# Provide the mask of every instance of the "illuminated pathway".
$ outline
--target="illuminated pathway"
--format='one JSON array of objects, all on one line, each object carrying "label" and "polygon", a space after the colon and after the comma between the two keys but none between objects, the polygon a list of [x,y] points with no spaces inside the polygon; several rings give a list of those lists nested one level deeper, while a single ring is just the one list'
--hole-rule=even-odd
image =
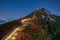
[{"label": "illuminated pathway", "polygon": [[10,35],[5,38],[5,40],[17,40],[15,38],[18,34],[17,35],[17,31],[20,31],[24,29],[23,27],[19,27],[15,29]]},{"label": "illuminated pathway", "polygon": [[[13,32],[7,35],[6,36],[5,38],[4,36],[2,40],[16,40],[17,36],[18,36],[18,32],[24,29],[24,28],[25,27],[21,26],[17,28],[13,31]],[[25,20],[24,18],[24,21],[30,20],[32,19],[30,19]]]}]

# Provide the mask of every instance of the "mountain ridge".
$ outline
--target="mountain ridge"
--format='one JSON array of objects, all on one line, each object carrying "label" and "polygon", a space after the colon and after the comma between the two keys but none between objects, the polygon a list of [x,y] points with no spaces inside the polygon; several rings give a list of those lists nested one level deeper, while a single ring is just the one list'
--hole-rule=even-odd
[{"label": "mountain ridge", "polygon": [[[6,32],[10,28],[11,29],[12,27],[14,28],[15,27],[22,25],[21,20],[28,19],[31,18],[32,19],[32,21],[30,20],[28,22],[30,21],[32,26],[30,26],[34,28],[33,26],[35,26],[37,24],[37,27],[39,25],[44,27],[42,27],[43,29],[40,29],[44,31],[44,29],[47,29],[45,28],[45,25],[49,26],[48,25],[54,26],[51,29],[48,29],[49,34],[51,33],[52,34],[54,35],[54,40],[56,36],[57,35],[58,38],[55,39],[59,40],[59,38],[58,35],[60,32],[59,32],[60,30],[57,32],[57,30],[55,30],[55,29],[58,29],[60,25],[58,26],[57,24],[55,24],[55,22],[49,20],[51,18],[57,21],[58,22],[60,23],[60,17],[59,16],[52,15],[50,14],[50,15],[45,13],[45,11],[43,11],[43,10],[45,10],[45,8],[43,8],[41,9],[39,8],[36,13],[36,10],[31,13],[25,17],[23,17],[23,18],[0,25],[1,29],[0,30],[3,33]],[[48,21],[47,20],[49,20],[52,23],[47,24]],[[7,30],[6,31],[3,31],[3,32],[1,30],[3,30],[4,29],[5,30],[5,28],[7,28]],[[54,35],[54,32],[52,32],[52,30],[56,32],[56,35]],[[35,21],[35,25],[33,25]],[[27,25],[28,27],[29,25]],[[50,33],[49,31],[51,31]],[[47,19],[45,20],[45,19]],[[54,29],[54,28],[56,28]],[[42,11],[41,10],[42,10]],[[42,16],[43,15],[43,16]],[[46,18],[47,17],[47,18]],[[55,17],[55,18],[54,18]],[[56,26],[56,27],[55,27]],[[54,29],[54,30],[53,29]],[[24,30],[25,31],[25,30]],[[43,32],[44,33],[44,32]],[[7,33],[6,33],[7,34]],[[35,34],[34,34],[35,35]],[[45,39],[45,38],[44,39]]]}]

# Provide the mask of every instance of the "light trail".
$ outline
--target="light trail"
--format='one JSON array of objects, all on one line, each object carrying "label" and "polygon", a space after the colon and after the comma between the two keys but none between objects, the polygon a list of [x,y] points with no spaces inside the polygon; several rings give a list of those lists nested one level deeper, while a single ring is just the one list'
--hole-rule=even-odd
[{"label": "light trail", "polygon": [[20,31],[24,29],[23,27],[19,27],[15,29],[10,35],[5,38],[5,40],[11,40],[9,39],[14,40],[15,40],[15,36],[13,36],[18,34],[15,32]]}]

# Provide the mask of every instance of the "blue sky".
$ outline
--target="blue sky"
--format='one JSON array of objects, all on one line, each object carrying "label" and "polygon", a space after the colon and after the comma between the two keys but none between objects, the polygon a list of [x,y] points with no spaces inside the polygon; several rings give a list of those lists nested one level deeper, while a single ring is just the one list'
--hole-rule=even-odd
[{"label": "blue sky", "polygon": [[18,19],[27,15],[33,11],[37,8],[45,8],[51,12],[52,14],[59,15],[60,17],[60,0],[0,0],[0,19],[7,19],[11,20],[12,19],[13,20]]}]

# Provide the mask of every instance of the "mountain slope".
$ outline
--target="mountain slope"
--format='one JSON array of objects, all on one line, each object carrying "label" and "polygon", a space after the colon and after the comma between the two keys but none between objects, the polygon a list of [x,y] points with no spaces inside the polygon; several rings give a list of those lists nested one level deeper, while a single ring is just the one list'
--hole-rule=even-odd
[{"label": "mountain slope", "polygon": [[10,22],[4,23],[6,24],[1,24],[0,27],[0,40],[3,38],[1,37],[3,37],[7,34],[13,30],[17,27],[21,25],[21,21],[20,23],[21,18],[20,20],[15,20]]},{"label": "mountain slope", "polygon": [[[48,33],[47,34],[49,34],[52,37],[52,40],[60,40],[59,36],[60,37],[60,16],[52,15],[50,13],[49,17],[53,18],[57,22],[54,22],[54,21],[50,21],[49,25],[50,25],[50,27],[46,29],[48,29],[48,31],[47,31]],[[37,21],[37,26],[38,26],[38,23],[41,26],[42,25],[43,26],[43,29],[46,25],[48,25],[48,24],[46,24],[46,23],[44,19],[43,20],[41,16],[46,14],[42,14],[45,11],[39,12],[40,9],[34,11],[32,13],[27,16],[25,18],[31,18],[34,17],[34,14],[35,14],[35,16],[39,17],[39,19],[38,20],[41,21],[41,22],[39,22]],[[40,38],[39,36],[38,38]],[[43,38],[41,40],[43,40]],[[41,23],[42,22],[42,24]],[[29,28],[28,29],[29,30]],[[36,11],[37,11],[37,12]],[[35,19],[36,20],[36,19]],[[39,20],[40,19],[40,20]],[[35,21],[36,22],[36,21]],[[27,26],[28,27],[28,26]],[[52,35],[52,36],[51,35]]]},{"label": "mountain slope", "polygon": [[[18,32],[18,35],[19,37],[16,37],[17,40],[20,39],[20,40],[60,40],[59,36],[60,37],[60,17],[55,15],[52,15],[48,10],[45,9],[45,8],[39,8],[39,9],[33,11],[32,13],[21,19],[18,19],[19,20],[11,21],[12,22],[6,23],[6,24],[2,24],[2,25],[0,25],[0,34],[1,36],[0,37],[2,38],[2,37],[8,33],[9,30],[11,30],[12,29],[13,30],[13,28],[20,26],[24,27],[24,29],[21,31]],[[4,34],[4,32],[8,32]],[[51,20],[52,18],[53,20]],[[21,39],[20,39],[21,36]],[[24,34],[26,34],[24,35]],[[3,31],[2,30],[3,30]],[[4,34],[4,35],[3,35]],[[3,35],[3,36],[2,35]]]}]

